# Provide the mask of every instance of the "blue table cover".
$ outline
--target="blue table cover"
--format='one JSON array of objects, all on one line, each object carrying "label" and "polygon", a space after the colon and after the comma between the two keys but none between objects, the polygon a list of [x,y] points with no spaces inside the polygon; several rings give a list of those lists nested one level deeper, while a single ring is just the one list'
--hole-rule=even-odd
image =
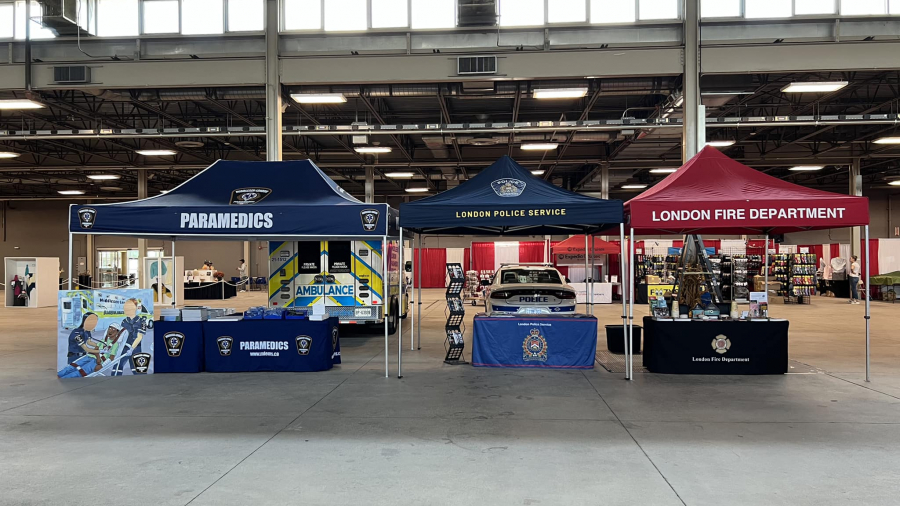
[{"label": "blue table cover", "polygon": [[197,373],[203,371],[204,345],[202,322],[156,321],[154,325],[154,347],[155,351],[154,364],[155,373]]},{"label": "blue table cover", "polygon": [[245,320],[233,322],[203,322],[205,350],[205,371],[212,372],[281,371],[307,372],[327,370],[340,363],[339,321],[336,317],[322,321],[300,320]]},{"label": "blue table cover", "polygon": [[593,369],[597,343],[597,321],[596,317],[570,318],[556,316],[526,315],[507,317],[494,317],[475,315],[474,320],[472,362],[475,367],[559,368],[564,369]]}]

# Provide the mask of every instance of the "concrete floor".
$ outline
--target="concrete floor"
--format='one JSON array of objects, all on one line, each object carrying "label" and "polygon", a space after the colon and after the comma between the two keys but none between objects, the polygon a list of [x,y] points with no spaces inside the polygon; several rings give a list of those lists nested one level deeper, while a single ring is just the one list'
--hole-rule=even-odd
[{"label": "concrete floor", "polygon": [[[392,338],[391,378],[383,378],[383,337],[366,335],[342,339],[343,365],[327,372],[303,374],[275,373],[212,374],[60,380],[55,377],[55,309],[0,309],[0,505],[97,505],[116,504],[191,505],[309,504],[674,505],[897,505],[900,492],[900,338],[895,330],[900,305],[873,304],[873,383],[863,384],[863,307],[818,297],[811,306],[772,306],[772,314],[791,319],[791,358],[824,372],[767,377],[709,377],[639,374],[632,383],[598,367],[593,372],[490,369],[443,365],[441,290],[425,293],[422,351],[404,352],[404,379],[396,379],[396,337]],[[620,306],[598,307],[601,324],[619,322]],[[250,292],[224,305],[243,307],[263,302],[263,295]]]}]

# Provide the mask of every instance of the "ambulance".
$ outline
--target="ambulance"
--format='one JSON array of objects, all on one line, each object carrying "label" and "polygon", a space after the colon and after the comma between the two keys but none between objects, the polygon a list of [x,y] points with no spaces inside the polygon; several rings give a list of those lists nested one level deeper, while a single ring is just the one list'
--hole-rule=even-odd
[{"label": "ambulance", "polygon": [[399,261],[399,241],[387,241],[387,277],[383,272],[383,246],[381,240],[355,241],[337,240],[333,241],[303,241],[269,242],[269,306],[310,310],[313,305],[324,303],[328,313],[339,318],[341,324],[382,324],[387,316],[389,333],[393,334],[400,318],[405,318],[409,310],[409,299],[405,281],[402,287]]}]

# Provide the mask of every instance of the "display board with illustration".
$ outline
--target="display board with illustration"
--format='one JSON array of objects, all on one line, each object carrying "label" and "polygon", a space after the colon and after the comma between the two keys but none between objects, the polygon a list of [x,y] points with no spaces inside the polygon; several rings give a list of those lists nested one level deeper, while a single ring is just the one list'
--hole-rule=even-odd
[{"label": "display board with illustration", "polygon": [[147,275],[145,281],[141,283],[141,288],[153,290],[153,300],[155,304],[170,305],[175,301],[183,301],[183,279],[181,275],[184,269],[183,264],[183,257],[172,258],[168,257],[159,258],[146,256],[143,260],[144,264],[144,271]]},{"label": "display board with illustration", "polygon": [[153,335],[153,291],[148,289],[127,289],[111,290],[100,289],[92,290],[58,291],[58,332],[57,375],[61,378],[134,375],[153,373],[154,340]]}]

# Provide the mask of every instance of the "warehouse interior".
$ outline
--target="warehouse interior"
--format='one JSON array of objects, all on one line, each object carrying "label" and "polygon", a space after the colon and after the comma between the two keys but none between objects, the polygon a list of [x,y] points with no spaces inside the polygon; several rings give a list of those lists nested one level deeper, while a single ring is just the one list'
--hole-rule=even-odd
[{"label": "warehouse interior", "polygon": [[[869,198],[870,239],[900,239],[900,89],[900,0],[0,0],[0,186],[0,257],[59,257],[62,278],[71,277],[66,256],[85,257],[89,273],[101,267],[103,251],[174,254],[169,240],[68,234],[69,206],[130,201],[163,195],[218,161],[311,160],[353,198],[397,206],[462,185],[505,154],[557,187],[601,198],[628,201],[664,179],[706,144],[763,173],[806,187]],[[895,504],[900,445],[895,428],[900,410],[900,342],[891,330],[898,313],[893,303],[873,302],[874,382],[864,382],[864,317],[844,300],[818,299],[809,307],[778,307],[792,322],[792,373],[779,378],[639,375],[632,383],[609,371],[474,370],[441,366],[442,290],[425,290],[423,326],[435,337],[404,357],[405,378],[382,378],[380,336],[356,331],[346,340],[343,367],[319,376],[265,373],[96,379],[65,383],[53,375],[55,307],[27,316],[0,307],[0,454],[12,455],[0,467],[15,485],[0,497],[1,504],[111,504],[133,493],[155,504],[357,503],[628,504]],[[210,260],[231,277],[243,257],[252,277],[268,275],[268,243],[249,241],[179,241],[176,249],[189,269]],[[860,228],[786,233],[781,244],[850,244],[851,254],[862,254]],[[481,237],[424,236],[425,248],[466,248]],[[597,308],[605,323],[621,323],[620,306]],[[227,307],[265,304],[262,294],[249,292]],[[566,236],[509,236],[498,240],[563,240]],[[99,499],[90,481],[107,489]]]}]

